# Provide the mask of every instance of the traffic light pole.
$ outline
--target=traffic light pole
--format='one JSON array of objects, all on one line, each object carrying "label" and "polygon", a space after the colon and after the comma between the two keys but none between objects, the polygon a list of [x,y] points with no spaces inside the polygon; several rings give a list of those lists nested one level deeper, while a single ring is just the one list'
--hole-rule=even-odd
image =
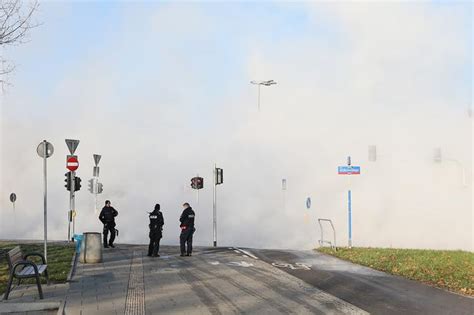
[{"label": "traffic light pole", "polygon": [[[70,208],[68,218],[68,241],[71,241],[75,231],[75,222],[73,216],[73,211],[75,208],[75,171],[71,172],[71,180],[70,201]],[[72,235],[71,232],[71,222],[72,224]]]},{"label": "traffic light pole", "polygon": [[214,166],[214,172],[213,170],[214,176],[213,195],[213,246],[216,247],[217,245],[217,207],[216,203],[217,195],[216,197],[217,191],[216,189],[217,185],[217,172],[216,163]]},{"label": "traffic light pole", "polygon": [[73,172],[73,176],[72,187],[72,207],[71,211],[72,221],[72,231],[71,240],[74,240],[72,239],[75,233],[75,196],[76,186],[75,188],[76,180],[76,174],[77,173]]}]

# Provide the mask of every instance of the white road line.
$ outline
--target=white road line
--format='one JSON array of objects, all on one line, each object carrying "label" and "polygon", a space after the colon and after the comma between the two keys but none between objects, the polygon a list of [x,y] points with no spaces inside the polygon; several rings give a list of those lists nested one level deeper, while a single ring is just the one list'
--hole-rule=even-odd
[{"label": "white road line", "polygon": [[239,251],[245,255],[246,255],[253,258],[253,259],[257,260],[260,259],[248,251],[238,248],[234,248]]}]

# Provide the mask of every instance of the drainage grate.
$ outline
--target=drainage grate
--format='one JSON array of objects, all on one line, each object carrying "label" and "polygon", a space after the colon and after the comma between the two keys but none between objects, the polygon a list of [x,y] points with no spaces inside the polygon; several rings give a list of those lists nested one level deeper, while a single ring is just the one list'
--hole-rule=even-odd
[{"label": "drainage grate", "polygon": [[140,315],[145,314],[144,284],[144,279],[142,258],[142,254],[138,251],[134,251],[131,266],[125,306],[125,315]]}]

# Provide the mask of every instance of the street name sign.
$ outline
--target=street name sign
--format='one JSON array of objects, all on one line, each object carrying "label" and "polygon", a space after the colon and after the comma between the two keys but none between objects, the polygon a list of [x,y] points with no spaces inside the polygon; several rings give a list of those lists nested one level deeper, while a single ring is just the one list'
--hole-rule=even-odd
[{"label": "street name sign", "polygon": [[359,166],[339,166],[338,169],[338,174],[341,175],[360,175],[361,167]]}]

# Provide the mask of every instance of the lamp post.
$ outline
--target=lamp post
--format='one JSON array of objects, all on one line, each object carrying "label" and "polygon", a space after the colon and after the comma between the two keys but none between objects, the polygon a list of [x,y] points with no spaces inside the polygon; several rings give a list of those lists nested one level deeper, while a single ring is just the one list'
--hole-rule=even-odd
[{"label": "lamp post", "polygon": [[258,109],[260,112],[260,88],[262,85],[266,86],[270,86],[276,84],[278,84],[273,80],[267,80],[265,81],[251,81],[250,83],[258,86]]}]

